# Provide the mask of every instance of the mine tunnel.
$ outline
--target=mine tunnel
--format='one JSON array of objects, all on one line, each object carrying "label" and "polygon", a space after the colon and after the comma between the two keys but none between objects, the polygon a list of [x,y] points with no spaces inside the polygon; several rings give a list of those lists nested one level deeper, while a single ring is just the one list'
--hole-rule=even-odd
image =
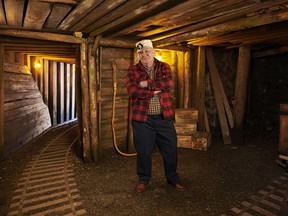
[{"label": "mine tunnel", "polygon": [[[198,1],[187,0],[175,1],[140,1],[54,0],[40,1],[25,0],[19,1],[0,1],[0,192],[0,215],[182,215],[212,216],[221,215],[288,215],[287,194],[288,175],[288,81],[287,0],[272,1],[268,0]],[[153,179],[142,194],[135,194],[137,156],[133,138],[131,101],[127,89],[127,71],[140,61],[136,43],[145,39],[152,40],[155,60],[169,64],[173,78],[173,85],[170,90],[175,118],[173,122],[177,135],[177,144],[179,173],[187,188],[184,192],[177,191],[166,182],[160,148],[155,148],[153,159]]]}]

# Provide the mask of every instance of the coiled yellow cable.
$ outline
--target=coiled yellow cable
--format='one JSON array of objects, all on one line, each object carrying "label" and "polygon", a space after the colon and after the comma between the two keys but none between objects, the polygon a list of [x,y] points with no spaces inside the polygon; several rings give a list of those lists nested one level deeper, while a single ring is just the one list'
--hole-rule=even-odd
[{"label": "coiled yellow cable", "polygon": [[116,71],[116,62],[115,60],[111,62],[113,77],[113,95],[112,110],[112,114],[111,125],[112,129],[113,143],[116,150],[120,155],[125,156],[135,156],[138,154],[136,153],[125,153],[120,150],[117,145],[116,136],[115,127],[114,129],[115,113],[115,104],[117,88]]}]

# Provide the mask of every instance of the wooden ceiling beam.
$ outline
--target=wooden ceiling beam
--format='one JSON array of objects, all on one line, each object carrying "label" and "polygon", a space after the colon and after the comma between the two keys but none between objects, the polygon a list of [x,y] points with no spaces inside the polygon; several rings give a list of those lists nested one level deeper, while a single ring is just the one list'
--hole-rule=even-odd
[{"label": "wooden ceiling beam", "polygon": [[215,36],[217,36],[227,34],[234,31],[238,31],[250,28],[256,27],[273,23],[288,20],[288,11],[286,10],[282,11],[282,10],[275,13],[265,14],[260,16],[245,18],[237,20],[235,20],[225,23],[213,26],[196,31],[191,32],[164,39],[157,41],[154,42],[155,46],[158,47],[170,45],[179,43],[179,41],[188,41],[195,38],[198,38],[210,35]]},{"label": "wooden ceiling beam", "polygon": [[77,4],[79,0],[78,1],[76,0],[37,0],[40,2],[47,2],[54,3],[67,4],[76,5]]},{"label": "wooden ceiling beam", "polygon": [[60,34],[52,33],[47,33],[31,31],[23,30],[3,29],[0,28],[0,35],[12,36],[17,37],[34,39],[41,40],[54,41],[67,43],[71,43],[80,44],[85,42],[85,39],[81,38],[77,38],[73,36],[69,35]]},{"label": "wooden ceiling beam", "polygon": [[194,25],[179,29],[180,30],[171,31],[158,36],[157,35],[151,38],[154,41],[163,40],[163,39],[183,34],[189,32],[196,31],[200,29],[207,28],[211,26],[217,25],[222,23],[229,22],[232,20],[235,20],[235,18],[239,18],[247,15],[247,14],[269,8],[274,6],[283,4],[288,2],[288,0],[271,0],[267,1],[262,4],[256,4],[250,7],[247,7],[238,11],[233,11],[233,13],[229,13],[218,17],[214,17],[213,19],[209,19],[206,21],[204,21]]},{"label": "wooden ceiling beam", "polygon": [[[72,26],[70,26],[69,30],[72,31],[79,31],[80,28],[82,32],[85,28],[84,27],[96,21],[108,13],[109,13],[122,4],[127,0],[105,0],[104,2],[99,5],[95,8],[88,14]],[[90,32],[91,30],[89,31],[84,31],[86,32]],[[127,10],[129,11],[128,7]]]},{"label": "wooden ceiling beam", "polygon": [[178,28],[190,25],[219,17],[229,13],[234,13],[243,10],[244,4],[246,9],[256,5],[249,5],[246,1],[240,0],[235,0],[233,1],[229,1],[225,3],[221,4],[216,4],[212,1],[210,1],[206,4],[201,4],[198,6],[193,8],[193,11],[187,11],[188,13],[183,14],[179,17],[175,17],[167,15],[167,19],[160,23],[159,23],[161,27],[148,31],[138,34],[138,36],[144,37],[148,37],[159,34],[159,33],[164,34],[168,31]]},{"label": "wooden ceiling beam", "polygon": [[127,13],[125,15],[118,19],[105,25],[100,28],[95,30],[89,34],[91,36],[89,37],[94,37],[98,35],[104,33],[102,32],[108,31],[118,26],[120,26],[127,22],[137,18],[151,10],[155,9],[168,1],[169,0],[155,0],[141,7]]},{"label": "wooden ceiling beam", "polygon": [[131,0],[127,1],[118,7],[110,13],[108,13],[103,16],[96,19],[89,25],[85,27],[82,31],[86,32],[90,32],[107,24],[108,23],[113,21],[119,18],[127,13],[127,11],[131,11],[141,7],[141,5],[148,3],[148,2],[152,0],[140,0],[142,1],[136,0]]},{"label": "wooden ceiling beam", "polygon": [[235,32],[233,33],[220,36],[207,36],[199,38],[196,38],[188,42],[188,44],[192,44],[195,46],[201,46],[214,45],[223,43],[228,42],[232,44],[245,44],[247,45],[258,44],[266,42],[271,45],[271,42],[275,42],[281,40],[286,40],[288,33],[288,26],[283,24],[284,25],[277,25],[268,29],[266,26],[253,29],[250,29],[239,32]]},{"label": "wooden ceiling beam", "polygon": [[22,27],[22,23],[23,15],[25,0],[11,0],[7,1],[4,1],[4,7],[5,7],[7,23],[8,25]]},{"label": "wooden ceiling beam", "polygon": [[54,4],[51,12],[46,22],[45,23],[44,28],[49,29],[53,29],[57,28],[57,27],[60,23],[67,15],[71,9],[72,7],[71,5],[61,4]]},{"label": "wooden ceiling beam", "polygon": [[69,14],[65,19],[57,28],[59,30],[67,30],[76,23],[84,17],[91,11],[100,4],[104,0],[84,0],[77,4],[77,5],[75,9],[70,13]]},{"label": "wooden ceiling beam", "polygon": [[6,25],[6,20],[3,6],[2,1],[0,1],[0,25]]},{"label": "wooden ceiling beam", "polygon": [[41,2],[33,0],[34,1],[28,1],[27,9],[26,10],[25,17],[23,25],[24,28],[31,29],[42,29],[46,20],[50,13],[52,8],[51,3]]},{"label": "wooden ceiling beam", "polygon": [[194,8],[197,8],[197,5],[202,4],[209,2],[211,1],[209,0],[190,0],[186,2],[185,2],[174,7],[168,10],[166,10],[162,12],[155,15],[153,15],[148,18],[133,25],[131,25],[109,36],[114,37],[116,37],[129,34],[135,31],[135,29],[139,30],[143,29],[143,31],[149,28],[149,26],[153,25],[157,25],[163,21],[164,21],[170,17],[177,18],[175,17],[179,16],[184,13],[185,14],[189,12],[194,11]]}]

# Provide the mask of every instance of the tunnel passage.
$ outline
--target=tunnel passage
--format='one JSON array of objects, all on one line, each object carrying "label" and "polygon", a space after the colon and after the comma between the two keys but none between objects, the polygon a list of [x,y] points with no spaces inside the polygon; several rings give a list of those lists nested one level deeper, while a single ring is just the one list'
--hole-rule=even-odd
[{"label": "tunnel passage", "polygon": [[2,77],[3,87],[1,90],[2,97],[1,102],[3,105],[3,113],[1,110],[1,119],[3,119],[1,126],[3,132],[3,143],[0,144],[0,157],[2,161],[15,151],[52,126],[76,120],[77,118],[76,114],[75,71],[75,65],[76,45],[25,39],[7,38],[8,42],[4,44],[4,61]]}]

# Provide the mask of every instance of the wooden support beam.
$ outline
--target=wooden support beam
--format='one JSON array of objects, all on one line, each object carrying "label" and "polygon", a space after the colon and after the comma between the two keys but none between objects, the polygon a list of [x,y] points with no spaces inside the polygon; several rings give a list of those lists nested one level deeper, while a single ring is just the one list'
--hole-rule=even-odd
[{"label": "wooden support beam", "polygon": [[58,62],[57,65],[57,106],[58,112],[57,110],[58,118],[58,123],[64,123],[64,63],[60,62]]},{"label": "wooden support beam", "polygon": [[138,18],[142,15],[148,10],[152,10],[158,7],[168,1],[169,0],[154,0],[143,6],[134,10],[128,12],[120,18],[103,26],[102,27],[97,29],[90,33],[90,37],[94,37],[97,35],[101,34],[106,31],[111,29],[119,25],[132,20]]},{"label": "wooden support beam", "polygon": [[177,52],[177,76],[178,84],[177,82],[178,92],[178,102],[179,108],[183,108],[184,89],[184,53],[182,52]]},{"label": "wooden support beam", "polygon": [[71,88],[71,84],[70,79],[71,81],[70,75],[71,77],[71,71],[70,69],[71,65],[66,63],[65,66],[64,80],[64,84],[65,106],[65,121],[69,121],[70,119],[70,108],[71,94],[70,90]]},{"label": "wooden support beam", "polygon": [[88,62],[87,55],[87,49],[88,47],[86,42],[80,45],[80,52],[79,67],[76,67],[80,70],[81,78],[81,95],[82,101],[81,99],[82,113],[82,127],[81,129],[83,133],[82,141],[83,143],[83,160],[86,162],[92,162],[91,153],[90,127],[90,123],[89,118],[90,120],[89,91],[89,79],[87,65],[88,65],[87,60]]},{"label": "wooden support beam", "polygon": [[218,71],[216,74],[217,78],[220,91],[221,96],[223,103],[225,111],[230,127],[233,128],[234,126],[234,122],[232,113],[231,108],[228,101],[225,91],[223,86],[222,81],[220,77]]},{"label": "wooden support beam", "polygon": [[44,40],[61,42],[70,43],[80,44],[84,42],[86,40],[82,38],[77,38],[73,36],[69,35],[60,34],[44,32],[36,32],[23,30],[7,29],[0,29],[0,35],[12,36],[17,37],[28,38],[40,40]]},{"label": "wooden support beam", "polygon": [[186,51],[184,55],[184,87],[183,104],[183,108],[188,108],[189,106],[189,101],[190,95],[189,88],[190,80],[189,76],[191,72],[190,66],[191,68],[190,61],[190,51]]},{"label": "wooden support beam", "polygon": [[97,92],[98,90],[97,73],[98,51],[99,47],[99,39],[100,38],[96,37],[93,47],[88,45],[88,62],[89,68],[88,66],[89,76],[89,96],[90,108],[89,106],[90,112],[90,124],[91,150],[91,154],[93,162],[98,162],[100,158],[99,154],[101,153],[99,151],[100,149],[98,137],[98,118],[97,114],[98,110],[97,103]]},{"label": "wooden support beam", "polygon": [[[89,8],[93,6],[96,7],[104,0],[84,0],[79,3],[78,3],[76,7],[65,19],[58,27],[59,30],[68,30],[70,26],[71,26],[83,18],[89,11],[87,11],[87,8]],[[77,16],[77,20],[76,18]]]},{"label": "wooden support beam", "polygon": [[213,53],[211,48],[206,48],[206,54],[209,67],[210,71],[211,79],[214,92],[215,100],[218,113],[223,140],[224,144],[231,144],[231,141],[229,129],[226,117],[220,89],[219,84],[217,77],[218,70],[214,61]]},{"label": "wooden support beam", "polygon": [[44,103],[48,106],[49,102],[49,62],[50,61],[43,59],[43,99]]},{"label": "wooden support beam", "polygon": [[206,75],[205,66],[206,63],[205,58],[205,47],[199,47],[198,52],[198,62],[197,66],[196,85],[196,89],[197,93],[196,95],[197,99],[198,119],[198,130],[202,131],[206,131],[204,115],[205,115],[205,73]]},{"label": "wooden support beam", "polygon": [[105,38],[101,38],[100,42],[100,46],[112,47],[127,48],[135,48],[135,45],[137,41],[125,40],[113,39]]},{"label": "wooden support beam", "polygon": [[235,123],[235,127],[240,128],[242,129],[244,120],[247,92],[247,86],[248,78],[250,63],[250,47],[240,47],[239,50],[238,62],[236,79],[235,90],[235,97],[236,105],[235,103],[236,114],[235,118],[236,122]]},{"label": "wooden support beam", "polygon": [[51,120],[52,125],[57,125],[57,63],[53,61],[49,61],[49,109]]},{"label": "wooden support beam", "polygon": [[0,161],[2,160],[4,147],[4,46],[2,45],[0,45]]},{"label": "wooden support beam", "polygon": [[171,37],[160,40],[154,41],[154,45],[158,47],[165,46],[177,43],[179,41],[188,41],[197,38],[203,37],[208,35],[212,35],[214,36],[227,34],[231,32],[243,30],[249,28],[265,25],[270,24],[277,22],[284,21],[288,19],[288,12],[284,10],[278,12],[267,14],[251,17],[230,21],[225,23],[212,26],[198,30],[192,31]]},{"label": "wooden support beam", "polygon": [[8,25],[13,26],[22,27],[22,19],[23,19],[22,15],[24,10],[25,0],[17,0],[17,2],[14,1],[16,0],[11,0],[9,1],[5,1],[4,7],[5,7],[7,23]]},{"label": "wooden support beam", "polygon": [[[91,12],[85,15],[82,19],[77,22],[71,27],[69,27],[69,30],[72,31],[77,31],[77,29],[82,29],[84,25],[85,26],[89,26],[84,29],[81,31],[86,32],[90,32],[97,28],[98,27],[94,27],[92,24],[95,22],[96,23],[98,23],[99,19],[108,14],[111,16],[116,15],[114,13],[118,14],[115,11],[115,7],[117,11],[117,7],[121,6],[125,1],[126,0],[105,0],[98,6],[94,8]],[[126,7],[126,14],[128,10]],[[89,27],[90,23],[92,26],[91,28],[91,25],[89,29]],[[112,15],[111,15],[111,11],[113,11]]]},{"label": "wooden support beam", "polygon": [[75,64],[71,64],[70,71],[70,75],[71,73],[70,77],[71,89],[70,87],[71,95],[71,106],[70,104],[71,110],[70,109],[71,116],[71,120],[75,119],[76,117],[76,89],[75,72]]}]

